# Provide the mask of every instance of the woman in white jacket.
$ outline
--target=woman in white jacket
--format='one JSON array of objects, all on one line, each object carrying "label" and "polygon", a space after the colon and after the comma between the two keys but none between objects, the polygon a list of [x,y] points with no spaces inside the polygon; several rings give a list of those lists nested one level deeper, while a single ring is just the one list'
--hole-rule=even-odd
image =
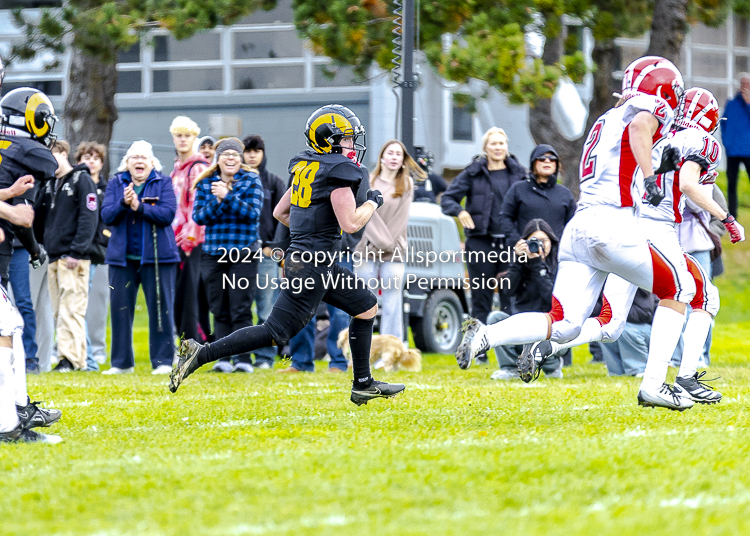
[{"label": "woman in white jacket", "polygon": [[373,216],[365,228],[363,237],[355,250],[363,255],[365,262],[356,270],[359,277],[365,279],[370,289],[381,297],[381,311],[380,333],[392,335],[405,340],[403,320],[403,298],[405,265],[409,211],[414,195],[413,177],[425,178],[425,173],[406,151],[404,146],[400,141],[393,139],[386,142],[381,148],[378,163],[370,178],[370,188],[379,190],[383,194],[384,204]]}]

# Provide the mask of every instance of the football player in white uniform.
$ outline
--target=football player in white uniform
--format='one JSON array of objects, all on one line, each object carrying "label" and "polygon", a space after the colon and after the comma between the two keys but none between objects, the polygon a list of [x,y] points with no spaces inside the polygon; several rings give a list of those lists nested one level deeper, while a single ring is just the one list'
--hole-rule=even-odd
[{"label": "football player in white uniform", "polygon": [[[651,354],[672,356],[684,324],[686,304],[692,300],[695,290],[680,288],[670,272],[664,270],[659,255],[649,244],[639,227],[634,212],[635,199],[634,182],[638,168],[642,169],[648,200],[657,205],[662,191],[657,183],[657,174],[671,170],[675,151],[663,150],[665,164],[654,172],[652,161],[652,147],[668,134],[684,90],[682,77],[675,65],[663,58],[652,56],[636,60],[624,72],[622,101],[596,121],[586,140],[580,166],[581,193],[576,214],[566,227],[560,244],[559,267],[553,292],[553,304],[550,313],[522,313],[487,327],[473,318],[466,323],[464,338],[455,355],[460,367],[468,368],[476,354],[498,345],[527,344],[519,360],[520,376],[528,382],[533,378],[537,363],[531,351],[531,343],[548,339],[563,343],[576,338],[594,306],[608,274],[613,273],[638,286],[656,292],[662,301],[654,316],[653,331],[662,335],[652,338]],[[689,407],[693,402],[674,395],[671,388],[659,384],[642,386],[639,396],[674,409]]]},{"label": "football player in white uniform", "polygon": [[[721,395],[699,380],[705,373],[697,374],[697,365],[713,318],[719,310],[719,293],[698,263],[680,249],[675,227],[682,219],[681,213],[686,201],[705,209],[724,221],[733,243],[744,239],[744,229],[712,200],[712,188],[721,154],[720,145],[712,135],[719,122],[719,105],[711,93],[701,88],[694,88],[686,92],[682,114],[676,121],[677,130],[654,149],[654,162],[659,161],[665,147],[678,148],[680,156],[680,170],[666,173],[657,177],[656,183],[660,188],[663,199],[657,207],[645,201],[648,196],[644,191],[640,212],[639,225],[664,263],[664,268],[671,271],[677,286],[694,285],[697,290],[690,304],[692,308],[685,331],[685,342],[680,369],[674,390],[676,395],[701,403],[715,403],[720,401]],[[545,340],[532,346],[531,352],[539,362],[552,354],[570,347],[594,341],[612,342],[621,335],[637,287],[617,276],[610,274],[604,288],[604,303],[601,316],[587,320],[577,338],[563,345]],[[663,382],[671,355],[650,355],[644,378],[645,384]],[[683,273],[676,269],[683,256],[692,282],[685,281]],[[641,405],[654,405],[649,400],[639,395]]]}]

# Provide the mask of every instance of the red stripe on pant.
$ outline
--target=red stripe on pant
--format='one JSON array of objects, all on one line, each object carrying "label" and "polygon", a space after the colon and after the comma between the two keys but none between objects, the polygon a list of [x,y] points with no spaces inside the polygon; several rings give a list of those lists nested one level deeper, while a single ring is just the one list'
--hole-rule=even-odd
[{"label": "red stripe on pant", "polygon": [[606,297],[607,296],[603,296],[603,303],[600,315],[595,318],[600,324],[601,327],[607,324],[611,321],[612,315],[611,305],[609,303]]},{"label": "red stripe on pant", "polygon": [[688,269],[695,281],[696,285],[696,292],[694,297],[690,304],[693,309],[705,310],[708,300],[705,290],[705,280],[703,272],[696,261],[688,255],[685,255]]},{"label": "red stripe on pant", "polygon": [[549,314],[551,318],[552,323],[560,321],[564,319],[564,313],[563,308],[558,299],[553,295],[552,298],[552,306]]},{"label": "red stripe on pant", "polygon": [[652,292],[661,300],[674,300],[678,292],[677,281],[677,276],[665,257],[649,243],[649,248],[651,253],[653,270],[653,279]]}]

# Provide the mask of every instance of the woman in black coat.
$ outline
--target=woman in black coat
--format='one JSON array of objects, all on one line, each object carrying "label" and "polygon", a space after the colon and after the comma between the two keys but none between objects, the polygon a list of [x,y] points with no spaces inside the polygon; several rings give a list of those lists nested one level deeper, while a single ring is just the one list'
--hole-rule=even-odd
[{"label": "woman in black coat", "polygon": [[[519,260],[512,264],[507,275],[510,282],[508,294],[515,297],[515,307],[517,312],[547,312],[551,309],[552,293],[558,265],[557,261],[559,241],[551,227],[542,219],[534,219],[527,224],[523,231],[522,237],[513,248]],[[495,350],[500,369],[491,375],[492,379],[519,379],[518,366],[518,357],[523,349],[523,345],[497,346]],[[562,357],[552,356],[541,366],[547,377],[562,378]],[[487,322],[494,323],[508,316],[504,313],[494,311]]]},{"label": "woman in black coat", "polygon": [[[465,228],[466,238],[467,266],[472,285],[471,315],[484,323],[491,310],[495,284],[490,286],[486,282],[507,271],[509,265],[499,262],[489,262],[488,253],[493,252],[498,253],[512,244],[505,241],[501,227],[500,214],[504,197],[513,184],[523,180],[526,176],[526,170],[508,150],[508,139],[503,129],[493,127],[483,135],[483,155],[476,157],[469,166],[453,180],[441,199],[441,208],[445,214],[456,217]],[[509,310],[509,301],[501,294],[501,304],[504,310]],[[466,199],[465,208],[460,205]]]}]

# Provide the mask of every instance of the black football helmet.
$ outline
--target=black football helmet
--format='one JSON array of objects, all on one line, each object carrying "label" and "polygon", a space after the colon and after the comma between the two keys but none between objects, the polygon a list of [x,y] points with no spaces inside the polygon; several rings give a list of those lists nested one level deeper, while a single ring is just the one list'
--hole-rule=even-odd
[{"label": "black football helmet", "polygon": [[50,148],[57,138],[52,132],[58,120],[55,114],[53,105],[48,97],[42,92],[33,88],[18,88],[11,91],[0,100],[0,113],[2,117],[2,125],[17,129],[28,133],[31,138],[39,141]]},{"label": "black football helmet", "polygon": [[348,108],[341,105],[331,104],[322,107],[313,112],[307,121],[305,132],[308,146],[319,154],[341,154],[343,148],[340,144],[343,138],[349,137],[353,138],[357,161],[361,163],[366,151],[365,129],[355,114]]}]

